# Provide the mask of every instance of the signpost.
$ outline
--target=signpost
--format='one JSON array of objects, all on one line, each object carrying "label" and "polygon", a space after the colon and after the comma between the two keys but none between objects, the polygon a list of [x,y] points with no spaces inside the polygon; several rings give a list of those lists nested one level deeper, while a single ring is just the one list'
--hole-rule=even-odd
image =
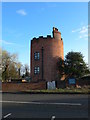
[{"label": "signpost", "polygon": [[69,78],[68,81],[69,85],[75,86],[76,84],[76,79],[74,78]]}]

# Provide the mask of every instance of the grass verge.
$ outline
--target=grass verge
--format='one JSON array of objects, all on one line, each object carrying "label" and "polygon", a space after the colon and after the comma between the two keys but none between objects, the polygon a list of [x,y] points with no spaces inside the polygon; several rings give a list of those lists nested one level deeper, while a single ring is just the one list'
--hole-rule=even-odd
[{"label": "grass verge", "polygon": [[88,88],[79,88],[81,89],[73,88],[68,88],[70,89],[64,88],[65,89],[59,88],[61,89],[49,90],[28,90],[24,92],[35,93],[75,93],[88,94],[90,93],[90,89]]}]

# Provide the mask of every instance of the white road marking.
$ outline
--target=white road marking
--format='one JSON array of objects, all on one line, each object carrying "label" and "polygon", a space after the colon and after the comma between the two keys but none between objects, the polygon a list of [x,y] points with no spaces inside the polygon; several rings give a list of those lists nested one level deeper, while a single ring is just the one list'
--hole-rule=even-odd
[{"label": "white road marking", "polygon": [[55,120],[55,116],[53,116],[52,115],[51,120]]},{"label": "white road marking", "polygon": [[12,114],[10,113],[6,115],[3,117],[6,118]]},{"label": "white road marking", "polygon": [[77,106],[81,106],[83,104],[77,103],[56,103],[52,102],[54,103],[50,102],[51,103],[47,102],[29,102],[17,101],[0,101],[0,102],[5,103],[11,103],[24,104],[44,104],[51,105],[49,104],[54,105],[64,105]]}]

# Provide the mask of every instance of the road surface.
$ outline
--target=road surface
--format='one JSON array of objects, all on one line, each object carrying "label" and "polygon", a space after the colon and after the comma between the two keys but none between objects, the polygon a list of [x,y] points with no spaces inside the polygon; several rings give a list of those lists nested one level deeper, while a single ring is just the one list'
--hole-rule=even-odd
[{"label": "road surface", "polygon": [[2,94],[2,118],[52,118],[52,117],[56,119],[57,118],[88,118],[88,95],[78,95],[74,94],[70,95],[71,94],[66,95],[68,94],[15,94],[6,93]]}]

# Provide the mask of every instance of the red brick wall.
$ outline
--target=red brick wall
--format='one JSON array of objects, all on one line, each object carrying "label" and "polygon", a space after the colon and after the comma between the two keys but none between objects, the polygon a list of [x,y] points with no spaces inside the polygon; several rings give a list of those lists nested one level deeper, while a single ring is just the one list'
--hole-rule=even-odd
[{"label": "red brick wall", "polygon": [[[60,58],[64,59],[63,44],[63,40],[61,40],[61,36],[59,36],[59,39],[56,39],[54,37],[52,38],[48,37],[44,38],[46,37],[40,37],[36,39],[33,39],[31,42],[31,76],[33,81],[37,81],[38,79],[42,79],[42,52],[41,50],[43,46],[44,52],[43,51],[43,56],[44,62],[43,60],[44,67],[43,65],[44,71],[44,80],[47,81],[51,81],[56,80],[56,65],[58,57],[62,57]],[[39,66],[40,68],[40,74],[36,75],[34,75],[34,68],[35,66]],[[34,59],[34,54],[35,52],[39,52],[40,54],[40,60],[36,61]],[[60,35],[62,34],[58,33],[56,34],[60,34]],[[57,38],[56,35],[54,36]]]},{"label": "red brick wall", "polygon": [[39,90],[46,89],[46,82],[40,82],[38,83],[2,83],[2,91],[5,92],[10,92],[11,90],[11,92],[15,91],[19,91],[32,90]]}]

